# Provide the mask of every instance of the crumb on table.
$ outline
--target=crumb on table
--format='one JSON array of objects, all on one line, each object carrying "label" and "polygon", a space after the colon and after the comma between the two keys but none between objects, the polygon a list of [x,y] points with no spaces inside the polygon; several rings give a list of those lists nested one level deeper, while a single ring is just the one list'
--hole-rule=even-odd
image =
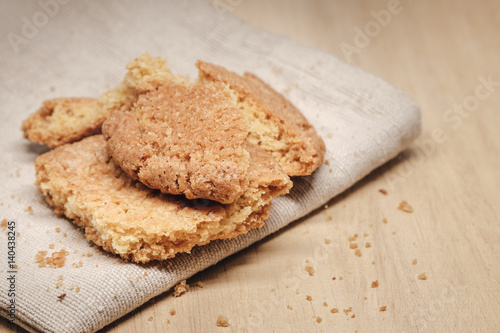
[{"label": "crumb on table", "polygon": [[378,280],[376,280],[371,283],[371,288],[378,288],[379,284]]},{"label": "crumb on table", "polygon": [[413,211],[413,210],[412,206],[409,205],[407,201],[404,200],[399,204],[398,209],[400,210],[407,213],[412,213]]},{"label": "crumb on table", "polygon": [[221,315],[219,315],[217,319],[216,324],[219,327],[228,327],[229,325],[228,319]]},{"label": "crumb on table", "polygon": [[418,277],[419,280],[426,280],[427,278],[425,272],[423,273],[421,273]]},{"label": "crumb on table", "polygon": [[314,268],[311,266],[305,266],[305,270],[307,271],[310,276],[313,276],[315,272]]}]

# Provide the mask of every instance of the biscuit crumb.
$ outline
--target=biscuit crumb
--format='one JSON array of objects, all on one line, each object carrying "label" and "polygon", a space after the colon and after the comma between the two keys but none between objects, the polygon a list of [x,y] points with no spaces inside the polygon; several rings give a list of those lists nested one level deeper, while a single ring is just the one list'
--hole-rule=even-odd
[{"label": "biscuit crumb", "polygon": [[387,218],[383,218],[383,223],[385,224],[389,223],[388,222]]},{"label": "biscuit crumb", "polygon": [[312,301],[312,297],[310,295],[306,295],[306,300],[311,301]]},{"label": "biscuit crumb", "polygon": [[427,278],[425,272],[421,274],[418,276],[419,281],[420,280],[426,280]]},{"label": "biscuit crumb", "polygon": [[216,324],[219,327],[228,327],[229,325],[228,319],[221,315],[219,315],[217,319]]},{"label": "biscuit crumb", "polygon": [[343,309],[343,311],[347,316],[351,311],[352,313],[352,307],[347,308],[349,309]]},{"label": "biscuit crumb", "polygon": [[54,249],[54,244],[49,244],[48,248],[49,246],[49,249]]},{"label": "biscuit crumb", "polygon": [[56,297],[60,300],[58,301],[62,301],[66,296],[66,293],[64,293]]},{"label": "biscuit crumb", "polygon": [[356,249],[358,247],[357,243],[350,243],[350,249]]},{"label": "biscuit crumb", "polygon": [[349,242],[353,242],[356,241],[356,240],[358,236],[359,235],[355,234],[354,235],[349,237],[348,240]]},{"label": "biscuit crumb", "polygon": [[331,243],[331,240],[329,239],[324,239],[324,243],[328,245],[329,244]]},{"label": "biscuit crumb", "polygon": [[327,302],[323,302],[323,306],[326,307],[328,306]]},{"label": "biscuit crumb", "polygon": [[201,281],[198,281],[197,284],[198,287],[203,288],[205,285],[205,283]]},{"label": "biscuit crumb", "polygon": [[314,268],[311,266],[305,266],[305,270],[307,271],[310,276],[313,276],[315,272]]},{"label": "biscuit crumb", "polygon": [[0,226],[2,227],[3,231],[5,231],[7,227],[7,221],[8,220],[4,219],[0,222]]},{"label": "biscuit crumb", "polygon": [[46,256],[47,252],[48,251],[38,251],[37,255],[36,256],[36,261],[39,265],[39,267],[43,267],[48,266],[54,268],[59,268],[64,267],[66,259],[65,258],[68,253],[70,253],[63,249],[61,251],[52,253],[51,256]]},{"label": "biscuit crumb", "polygon": [[376,280],[371,283],[371,288],[378,288],[379,284],[378,280]]},{"label": "biscuit crumb", "polygon": [[31,206],[28,206],[24,211],[30,214],[31,215],[35,214],[34,213],[34,212]]},{"label": "biscuit crumb", "polygon": [[317,323],[321,323],[322,322],[322,318],[321,317],[317,317],[316,320]]},{"label": "biscuit crumb", "polygon": [[332,277],[332,280],[336,280],[336,277]]},{"label": "biscuit crumb", "polygon": [[174,287],[174,289],[173,296],[176,297],[180,297],[180,296],[188,291],[190,286],[186,283],[186,280],[184,280]]},{"label": "biscuit crumb", "polygon": [[326,165],[330,165],[329,161],[327,160],[325,160],[324,163]]},{"label": "biscuit crumb", "polygon": [[355,318],[355,314],[353,314],[352,313],[351,318]]},{"label": "biscuit crumb", "polygon": [[355,255],[359,257],[363,256],[362,255],[362,253],[360,249],[356,249],[355,251]]},{"label": "biscuit crumb", "polygon": [[343,277],[341,276],[340,275],[339,280],[343,280]]},{"label": "biscuit crumb", "polygon": [[147,321],[152,322],[154,318],[152,316],[147,319],[149,320]]},{"label": "biscuit crumb", "polygon": [[329,311],[332,313],[338,313],[339,311],[339,309],[337,308],[333,308]]},{"label": "biscuit crumb", "polygon": [[176,312],[175,310],[171,310],[170,313],[171,316],[173,316],[177,313]]},{"label": "biscuit crumb", "polygon": [[387,306],[381,306],[380,309],[381,312],[383,312],[387,310]]},{"label": "biscuit crumb", "polygon": [[383,195],[387,195],[389,193],[384,189],[379,189],[379,192],[383,194]]},{"label": "biscuit crumb", "polygon": [[365,245],[366,248],[370,248],[371,247],[371,243],[369,242],[368,241]]},{"label": "biscuit crumb", "polygon": [[58,280],[55,287],[57,288],[55,289],[57,289],[61,287],[63,283],[63,275],[60,275],[58,278]]},{"label": "biscuit crumb", "polygon": [[292,310],[293,310],[293,307],[291,305],[287,305],[287,309]]},{"label": "biscuit crumb", "polygon": [[417,263],[417,259],[414,259],[412,262],[413,265],[416,265]]},{"label": "biscuit crumb", "polygon": [[407,201],[404,200],[399,204],[398,209],[400,210],[407,213],[412,213],[413,211],[413,210],[412,206],[409,205]]},{"label": "biscuit crumb", "polygon": [[56,233],[58,233],[62,230],[58,227],[56,228],[55,229]]},{"label": "biscuit crumb", "polygon": [[80,292],[80,287],[76,287],[75,290],[76,292]]},{"label": "biscuit crumb", "polygon": [[327,220],[326,218],[327,221],[332,221],[333,219],[331,215],[327,216]]},{"label": "biscuit crumb", "polygon": [[82,267],[83,266],[83,262],[81,261],[77,262],[79,263],[73,263],[72,266],[76,268]]}]

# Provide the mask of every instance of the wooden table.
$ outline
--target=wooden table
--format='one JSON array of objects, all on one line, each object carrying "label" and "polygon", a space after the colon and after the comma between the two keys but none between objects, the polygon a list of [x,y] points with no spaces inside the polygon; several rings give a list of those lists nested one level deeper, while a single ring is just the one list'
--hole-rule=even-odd
[{"label": "wooden table", "polygon": [[[346,193],[332,200],[325,209],[319,211],[188,280],[192,286],[189,292],[176,299],[169,293],[155,299],[106,328],[102,332],[240,332],[286,332],[375,332],[491,332],[500,330],[500,143],[498,132],[500,123],[500,2],[493,0],[475,2],[463,0],[427,1],[423,0],[295,1],[231,1],[234,14],[260,27],[332,53],[385,79],[410,94],[422,108],[423,134],[412,149],[373,173]],[[413,214],[397,210],[402,199],[413,207]],[[224,328],[215,326],[218,315],[227,317],[230,327]],[[0,331],[8,331],[6,320],[1,320]],[[199,281],[206,283],[203,288],[195,285]]]}]

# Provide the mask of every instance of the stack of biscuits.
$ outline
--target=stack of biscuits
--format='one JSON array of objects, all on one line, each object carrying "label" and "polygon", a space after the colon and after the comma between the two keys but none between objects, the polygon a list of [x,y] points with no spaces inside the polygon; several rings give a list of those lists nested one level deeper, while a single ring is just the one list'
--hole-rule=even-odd
[{"label": "stack of biscuits", "polygon": [[196,83],[171,73],[164,59],[145,54],[130,63],[123,82],[97,99],[85,98],[60,98],[44,102],[42,108],[23,122],[22,129],[27,139],[54,148],[38,157],[35,162],[37,185],[57,214],[65,216],[84,229],[87,238],[104,249],[131,261],[144,263],[153,260],[164,260],[216,239],[234,238],[254,228],[261,228],[269,214],[272,198],[288,193],[293,184],[289,177],[310,175],[323,161],[325,150],[323,141],[302,114],[286,99],[254,75],[247,73],[241,76],[216,65],[198,61],[199,77]]}]

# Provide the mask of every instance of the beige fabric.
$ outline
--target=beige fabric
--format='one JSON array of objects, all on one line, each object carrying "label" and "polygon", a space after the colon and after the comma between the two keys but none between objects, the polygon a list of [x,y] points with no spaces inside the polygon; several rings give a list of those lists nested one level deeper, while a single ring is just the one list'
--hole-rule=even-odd
[{"label": "beige fabric", "polygon": [[[19,267],[16,276],[16,323],[32,331],[63,332],[92,332],[115,320],[184,279],[261,239],[323,204],[408,146],[420,132],[420,117],[418,108],[410,98],[382,80],[344,63],[329,54],[310,49],[251,27],[205,1],[84,1],[23,1],[2,1],[0,28],[3,37],[0,41],[0,90],[2,105],[0,116],[0,141],[2,161],[0,165],[0,218],[15,221],[17,230],[16,261]],[[270,217],[263,228],[233,240],[213,242],[165,263],[145,266],[125,262],[111,255],[96,253],[90,257],[81,255],[94,251],[78,228],[63,218],[58,218],[46,204],[40,201],[41,196],[35,187],[34,158],[45,149],[23,139],[20,128],[22,120],[41,106],[43,100],[58,97],[97,97],[104,91],[118,84],[124,76],[126,63],[145,52],[167,57],[172,70],[196,79],[195,60],[200,59],[222,65],[239,73],[246,71],[254,73],[290,99],[316,128],[325,141],[329,165],[323,165],[311,176],[294,180],[294,187],[289,195],[275,199]],[[6,235],[1,231],[0,264],[0,315],[6,316],[8,282],[5,277],[7,265]],[[38,267],[35,258],[38,251],[45,250],[50,254],[61,249],[68,250],[64,268]],[[62,302],[56,298],[63,293],[68,294]],[[56,288],[60,274],[63,276],[62,285]]]}]

